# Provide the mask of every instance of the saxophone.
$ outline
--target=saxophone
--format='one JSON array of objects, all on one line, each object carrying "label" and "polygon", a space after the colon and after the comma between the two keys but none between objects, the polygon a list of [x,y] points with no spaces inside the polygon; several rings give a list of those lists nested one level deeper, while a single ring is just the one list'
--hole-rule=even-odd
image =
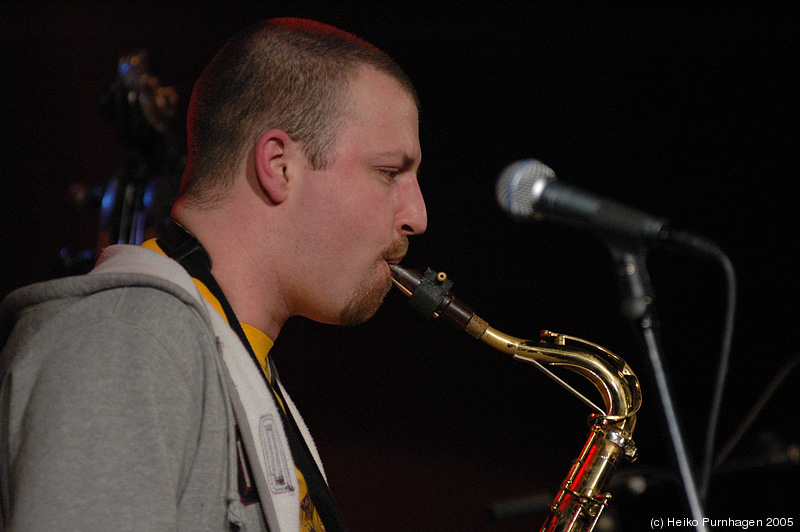
[{"label": "saxophone", "polygon": [[[494,348],[510,355],[517,360],[533,364],[594,410],[589,419],[590,431],[587,441],[569,471],[549,509],[550,513],[540,531],[593,531],[611,495],[605,491],[621,459],[635,460],[637,452],[632,436],[641,399],[638,379],[625,361],[605,348],[582,339],[542,330],[540,341],[526,340],[507,335],[490,326],[452,293],[452,283],[444,272],[435,272],[429,268],[424,275],[396,265],[391,265],[393,283],[408,297],[410,303],[427,317],[436,318],[441,317]],[[564,368],[576,373],[590,381],[602,396],[604,407],[600,407],[552,372],[549,368]]]}]

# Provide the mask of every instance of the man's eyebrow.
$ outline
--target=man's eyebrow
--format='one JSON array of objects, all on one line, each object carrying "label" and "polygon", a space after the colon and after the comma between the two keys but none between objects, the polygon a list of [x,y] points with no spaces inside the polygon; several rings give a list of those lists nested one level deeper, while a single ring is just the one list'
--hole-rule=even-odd
[{"label": "man's eyebrow", "polygon": [[402,150],[394,150],[396,151],[381,152],[376,154],[376,158],[385,158],[400,159],[401,161],[400,165],[399,165],[401,169],[407,169],[413,166],[418,160],[410,155],[406,152]]}]

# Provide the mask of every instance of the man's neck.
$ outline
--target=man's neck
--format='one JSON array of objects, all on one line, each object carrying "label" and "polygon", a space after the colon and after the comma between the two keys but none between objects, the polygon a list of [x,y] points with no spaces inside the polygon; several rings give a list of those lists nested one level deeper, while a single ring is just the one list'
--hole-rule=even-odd
[{"label": "man's neck", "polygon": [[235,313],[240,322],[247,323],[263,332],[274,341],[290,313],[285,308],[281,308],[279,297],[274,292],[278,284],[264,260],[258,259],[259,248],[251,244],[247,239],[251,233],[240,223],[248,217],[242,213],[228,213],[223,209],[206,210],[198,211],[176,207],[173,213],[174,220],[200,241],[211,259],[211,272]]}]

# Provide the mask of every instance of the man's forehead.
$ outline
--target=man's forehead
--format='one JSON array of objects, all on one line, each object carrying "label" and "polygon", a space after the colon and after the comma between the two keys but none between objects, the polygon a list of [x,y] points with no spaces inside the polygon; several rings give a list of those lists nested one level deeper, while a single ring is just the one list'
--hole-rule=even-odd
[{"label": "man's forehead", "polygon": [[355,71],[355,75],[347,82],[347,92],[351,99],[351,104],[359,101],[369,94],[376,96],[387,96],[392,93],[392,99],[398,99],[407,100],[418,114],[418,103],[413,93],[391,74],[370,65],[362,65]]}]

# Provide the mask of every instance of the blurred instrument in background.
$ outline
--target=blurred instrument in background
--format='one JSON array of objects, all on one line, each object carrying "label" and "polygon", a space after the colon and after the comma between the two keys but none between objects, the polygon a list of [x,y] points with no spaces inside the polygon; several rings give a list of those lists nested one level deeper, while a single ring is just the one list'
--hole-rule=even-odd
[{"label": "blurred instrument in background", "polygon": [[185,162],[174,126],[179,97],[175,87],[162,85],[160,78],[152,73],[147,51],[139,51],[119,58],[116,78],[100,102],[101,113],[116,132],[125,149],[120,165],[105,186],[92,189],[81,183],[72,185],[70,192],[75,203],[85,209],[100,208],[98,237],[96,249],[79,251],[63,249],[60,254],[63,268],[68,275],[90,270],[101,250],[111,244],[138,244],[161,233],[168,223],[171,206],[178,189]]}]

